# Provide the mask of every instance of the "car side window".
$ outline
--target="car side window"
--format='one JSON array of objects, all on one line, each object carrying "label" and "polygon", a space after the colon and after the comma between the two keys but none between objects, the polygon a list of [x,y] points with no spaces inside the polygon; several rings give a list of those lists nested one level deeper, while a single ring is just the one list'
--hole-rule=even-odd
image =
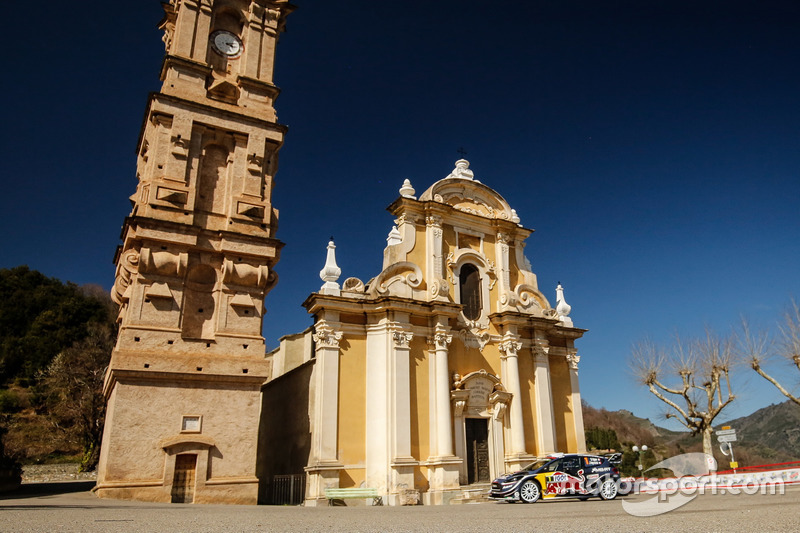
[{"label": "car side window", "polygon": [[562,470],[570,474],[575,475],[580,468],[580,461],[578,457],[574,457],[570,458],[566,458],[562,460],[561,470]]},{"label": "car side window", "polygon": [[546,466],[544,470],[547,472],[553,472],[560,469],[560,466],[562,461],[560,460],[555,460]]}]

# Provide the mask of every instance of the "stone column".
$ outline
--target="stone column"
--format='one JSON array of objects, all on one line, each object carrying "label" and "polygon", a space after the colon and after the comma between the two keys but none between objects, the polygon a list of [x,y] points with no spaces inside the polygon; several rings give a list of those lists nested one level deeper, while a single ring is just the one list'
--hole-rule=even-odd
[{"label": "stone column", "polygon": [[314,405],[310,464],[305,469],[307,473],[306,504],[311,506],[326,502],[324,492],[326,488],[337,488],[339,484],[339,472],[344,466],[339,462],[337,453],[338,431],[339,346],[339,342],[343,333],[336,331],[324,321],[320,321],[315,326],[314,340],[316,344],[316,360],[314,372]]},{"label": "stone column", "polygon": [[568,350],[567,356],[566,356],[569,367],[571,390],[571,402],[575,435],[576,443],[577,447],[574,451],[578,453],[586,453],[585,434],[582,413],[582,407],[578,376],[578,366],[580,359],[576,350],[573,348]]},{"label": "stone column", "polygon": [[526,451],[524,423],[518,361],[518,353],[522,345],[519,341],[519,337],[511,332],[506,332],[499,346],[500,351],[504,354],[500,358],[506,362],[503,366],[505,370],[503,381],[507,391],[514,396],[509,409],[509,429],[511,436],[511,455],[516,456],[527,455]]},{"label": "stone column", "polygon": [[451,426],[452,422],[450,407],[450,384],[448,362],[448,346],[452,340],[452,335],[447,334],[443,329],[438,327],[431,342],[435,349],[435,367],[436,371],[435,382],[435,391],[437,438],[436,456],[445,457],[453,456],[453,446]]},{"label": "stone column", "polygon": [[548,357],[549,345],[539,343],[533,347],[534,355],[535,381],[535,413],[537,444],[537,456],[556,452],[555,427],[549,361]]}]

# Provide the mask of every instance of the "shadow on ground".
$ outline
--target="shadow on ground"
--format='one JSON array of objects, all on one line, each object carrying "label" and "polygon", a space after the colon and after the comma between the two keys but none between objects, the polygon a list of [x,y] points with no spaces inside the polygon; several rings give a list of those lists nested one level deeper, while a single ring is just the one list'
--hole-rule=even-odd
[{"label": "shadow on ground", "polygon": [[95,485],[96,481],[68,481],[66,482],[38,483],[23,483],[19,488],[5,492],[0,493],[0,500],[28,498],[50,495],[64,494],[90,491]]}]

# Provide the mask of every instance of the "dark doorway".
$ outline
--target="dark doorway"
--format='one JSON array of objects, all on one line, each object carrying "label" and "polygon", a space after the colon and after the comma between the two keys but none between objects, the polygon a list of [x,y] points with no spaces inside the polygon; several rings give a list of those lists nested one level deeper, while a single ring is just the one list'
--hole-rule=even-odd
[{"label": "dark doorway", "polygon": [[469,484],[491,481],[490,474],[489,456],[488,435],[488,421],[484,419],[467,418],[465,421],[465,427],[467,450],[467,471]]},{"label": "dark doorway", "polygon": [[194,499],[194,495],[196,472],[197,454],[181,454],[176,456],[174,476],[172,490],[172,503],[192,503]]}]

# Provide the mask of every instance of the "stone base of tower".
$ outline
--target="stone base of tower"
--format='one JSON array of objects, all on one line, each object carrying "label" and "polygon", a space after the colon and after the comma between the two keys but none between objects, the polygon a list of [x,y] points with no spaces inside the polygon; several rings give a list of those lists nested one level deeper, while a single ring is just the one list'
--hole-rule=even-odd
[{"label": "stone base of tower", "polygon": [[[116,352],[112,356],[111,371],[107,384],[108,403],[95,493],[98,497],[156,502],[195,503],[257,504],[260,483],[255,474],[260,407],[260,388],[268,375],[268,363],[254,358],[220,356],[207,359],[187,354],[182,357],[155,357],[150,353]],[[176,366],[178,362],[192,362],[194,374]],[[238,368],[238,376],[231,371]]]}]

